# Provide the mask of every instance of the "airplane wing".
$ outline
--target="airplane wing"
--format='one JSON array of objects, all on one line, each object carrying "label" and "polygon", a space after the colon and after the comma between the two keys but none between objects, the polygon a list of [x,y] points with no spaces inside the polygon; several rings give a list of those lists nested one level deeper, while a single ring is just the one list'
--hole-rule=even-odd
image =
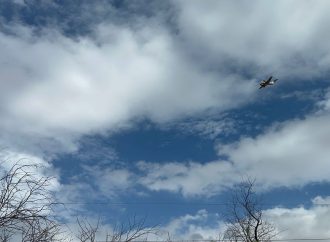
[{"label": "airplane wing", "polygon": [[265,82],[269,83],[271,81],[272,77],[271,75],[268,80]]}]

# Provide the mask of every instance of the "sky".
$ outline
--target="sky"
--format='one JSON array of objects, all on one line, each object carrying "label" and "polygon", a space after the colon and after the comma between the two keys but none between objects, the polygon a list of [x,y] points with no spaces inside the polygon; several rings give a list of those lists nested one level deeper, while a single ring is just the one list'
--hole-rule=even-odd
[{"label": "sky", "polygon": [[[21,158],[44,165],[39,175],[50,175],[55,177],[50,190],[57,200],[67,205],[57,208],[58,218],[70,225],[79,216],[95,219],[101,216],[103,224],[111,228],[117,222],[133,216],[146,217],[148,226],[157,225],[177,239],[215,239],[225,227],[223,203],[227,202],[231,190],[247,176],[256,180],[255,189],[263,199],[264,214],[280,231],[278,238],[329,238],[330,192],[330,68],[330,2],[326,0],[229,1],[209,0],[168,0],[164,1],[126,0],[71,0],[0,0],[0,157],[10,163]],[[259,81],[270,76],[280,79],[276,85],[259,90]]]}]

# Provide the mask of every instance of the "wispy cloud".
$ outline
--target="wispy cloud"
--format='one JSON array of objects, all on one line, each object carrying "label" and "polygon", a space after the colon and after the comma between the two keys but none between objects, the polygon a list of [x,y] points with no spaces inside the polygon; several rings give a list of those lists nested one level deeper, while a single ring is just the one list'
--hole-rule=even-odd
[{"label": "wispy cloud", "polygon": [[330,120],[328,109],[322,110],[308,115],[303,119],[298,119],[285,122],[270,126],[264,133],[254,137],[243,137],[234,143],[225,145],[219,144],[216,148],[220,156],[228,158],[213,161],[200,163],[196,161],[159,163],[155,162],[146,162],[140,161],[137,166],[141,174],[134,175],[135,184],[140,184],[153,191],[167,191],[175,193],[179,193],[185,196],[211,196],[222,192],[241,180],[245,176],[257,178],[258,188],[264,190],[269,190],[276,187],[300,187],[312,182],[330,181],[327,171],[330,169],[328,159],[330,154],[327,147],[330,142],[330,130],[327,125]]}]

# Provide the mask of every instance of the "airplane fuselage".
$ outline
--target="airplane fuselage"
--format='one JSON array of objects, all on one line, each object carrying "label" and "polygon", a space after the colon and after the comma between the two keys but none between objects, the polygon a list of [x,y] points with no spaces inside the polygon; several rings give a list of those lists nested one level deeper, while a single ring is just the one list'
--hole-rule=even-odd
[{"label": "airplane fuselage", "polygon": [[270,85],[274,85],[277,80],[278,79],[272,80],[272,76],[267,80],[263,80],[258,84],[260,85],[259,89],[264,88]]}]

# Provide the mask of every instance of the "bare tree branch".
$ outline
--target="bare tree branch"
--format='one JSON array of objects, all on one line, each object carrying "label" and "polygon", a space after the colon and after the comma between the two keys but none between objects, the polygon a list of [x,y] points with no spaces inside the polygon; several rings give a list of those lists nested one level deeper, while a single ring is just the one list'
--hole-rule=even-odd
[{"label": "bare tree branch", "polygon": [[255,180],[248,179],[241,183],[233,193],[231,201],[228,209],[226,218],[228,227],[225,232],[223,238],[224,240],[229,241],[238,242],[236,241],[253,242],[258,242],[260,241],[267,242],[276,236],[276,231],[274,226],[264,220],[262,211],[261,204],[253,188],[254,188]]},{"label": "bare tree branch", "polygon": [[50,213],[53,199],[49,191],[49,186],[52,179],[51,177],[42,176],[34,172],[42,167],[36,164],[22,164],[22,159],[12,165],[9,170],[2,169],[0,175],[0,228],[2,233],[0,235],[0,241],[10,241],[10,238],[16,235],[16,239],[18,233],[21,234],[22,242],[32,241],[30,242],[56,241],[55,238],[60,232],[58,223],[50,217]]},{"label": "bare tree branch", "polygon": [[80,242],[95,242],[97,231],[98,233],[100,219],[98,219],[97,224],[94,226],[87,220],[86,219],[82,220],[78,218],[77,217],[77,222],[79,227],[79,231],[77,237],[78,238]]},{"label": "bare tree branch", "polygon": [[122,224],[115,226],[112,233],[107,235],[106,242],[116,242],[120,241],[127,242],[133,241],[138,239],[140,240],[147,241],[148,237],[148,235],[157,233],[156,232],[156,228],[154,227],[146,227],[145,223],[147,218],[143,218],[139,220],[138,221],[135,215],[130,219],[128,220],[127,224]]},{"label": "bare tree branch", "polygon": [[22,230],[22,242],[54,242],[61,241],[61,238],[59,238],[59,234],[61,233],[60,228],[60,226],[56,223],[52,221],[46,220],[41,220],[37,219],[33,221],[32,221],[30,225],[31,226],[26,227],[26,225]]},{"label": "bare tree branch", "polygon": [[[152,234],[156,234],[156,227],[146,227],[145,224],[146,219],[144,218],[138,220],[135,215],[132,218],[128,219],[127,223],[116,224],[111,232],[107,232],[105,239],[106,242],[130,242],[135,240],[144,241],[148,241],[148,235]],[[86,220],[77,219],[79,230],[77,236],[76,234],[77,239],[81,242],[95,242],[98,233],[100,229],[100,219],[98,219],[97,224],[93,225],[85,219]]]}]

